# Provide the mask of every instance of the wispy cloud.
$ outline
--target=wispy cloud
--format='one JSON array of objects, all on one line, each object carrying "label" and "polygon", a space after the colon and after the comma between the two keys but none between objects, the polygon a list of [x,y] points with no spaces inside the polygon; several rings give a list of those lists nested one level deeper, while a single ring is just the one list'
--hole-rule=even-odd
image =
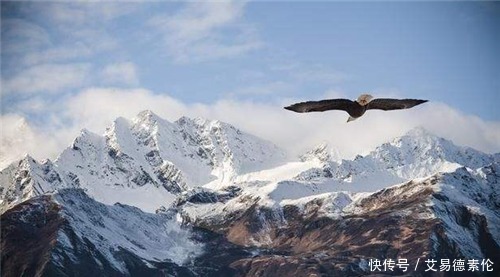
[{"label": "wispy cloud", "polygon": [[38,92],[55,93],[61,92],[64,89],[80,87],[88,76],[90,71],[90,65],[85,63],[81,63],[77,64],[45,64],[34,66],[22,71],[10,78],[2,80],[2,94],[21,93],[29,94]]},{"label": "wispy cloud", "polygon": [[51,41],[48,32],[43,28],[38,25],[26,20],[20,19],[1,19],[2,51],[2,56],[9,54],[18,54],[33,51],[50,45]]},{"label": "wispy cloud", "polygon": [[[133,12],[134,3],[108,3],[61,2],[39,3],[33,2],[21,3],[9,2],[1,6],[10,12],[2,12],[2,75],[1,94],[12,96],[16,94],[24,95],[20,98],[32,97],[33,95],[62,93],[70,89],[81,88],[87,85],[111,84],[138,85],[138,78],[134,64],[128,62],[106,65],[108,60],[96,57],[102,54],[112,52],[117,55],[117,48],[119,44],[116,37],[109,32],[110,21]],[[121,56],[113,60],[127,59]],[[104,70],[90,70],[102,67]]]},{"label": "wispy cloud", "polygon": [[235,56],[243,54],[261,47],[262,43],[258,38],[257,34],[253,27],[242,22],[242,18],[245,5],[245,1],[223,1],[219,2],[205,2],[187,3],[180,11],[173,15],[163,15],[152,18],[149,23],[159,32],[169,54],[176,62],[183,63],[198,62]]},{"label": "wispy cloud", "polygon": [[138,85],[139,81],[136,70],[136,66],[130,62],[124,62],[120,63],[116,63],[107,65],[101,72],[101,78],[103,79],[103,83],[108,84],[120,84],[131,85],[133,86]]},{"label": "wispy cloud", "polygon": [[133,1],[61,1],[63,2],[55,1],[54,2],[44,3],[44,5],[35,5],[26,7],[26,9],[33,9],[35,8],[49,20],[56,23],[63,24],[62,27],[69,25],[99,25],[103,22],[109,21],[131,13],[138,7]]},{"label": "wispy cloud", "polygon": [[113,49],[119,46],[115,38],[107,29],[110,21],[134,11],[132,3],[92,2],[52,2],[46,3],[28,2],[24,3],[8,2],[1,6],[8,11],[13,11],[12,15],[8,13],[2,13],[2,54],[21,54],[21,60],[28,65],[41,62],[55,62],[63,59],[76,57],[78,53],[83,56]]},{"label": "wispy cloud", "polygon": [[23,66],[29,66],[46,63],[64,62],[82,60],[80,59],[88,57],[93,54],[93,50],[87,45],[81,42],[76,42],[73,44],[52,47],[41,50],[34,51],[26,53],[23,57],[19,60]]}]

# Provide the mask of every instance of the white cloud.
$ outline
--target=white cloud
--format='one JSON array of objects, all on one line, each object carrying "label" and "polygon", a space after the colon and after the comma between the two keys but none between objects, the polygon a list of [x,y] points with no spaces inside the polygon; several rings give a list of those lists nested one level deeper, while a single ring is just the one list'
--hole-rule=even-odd
[{"label": "white cloud", "polygon": [[133,85],[137,85],[139,82],[136,70],[136,66],[130,62],[123,62],[121,63],[116,63],[107,65],[101,72],[101,78],[103,79],[103,83],[110,84],[118,84]]},{"label": "white cloud", "polygon": [[231,123],[244,130],[268,139],[285,148],[294,155],[300,154],[323,141],[338,149],[343,157],[349,158],[359,154],[365,154],[379,145],[405,133],[414,127],[422,126],[437,135],[450,139],[459,145],[465,145],[491,153],[500,151],[500,122],[486,122],[477,117],[463,114],[443,104],[435,103],[429,103],[410,110],[389,112],[377,111],[370,111],[363,117],[353,122],[346,123],[347,117],[346,113],[336,111],[321,113],[300,114],[287,111],[281,107],[291,103],[282,103],[282,105],[264,104],[258,104],[249,102],[221,101],[208,109],[207,116]]},{"label": "white cloud", "polygon": [[[41,64],[79,62],[94,55],[108,51],[115,50],[119,44],[115,35],[108,30],[110,21],[133,12],[136,5],[132,3],[119,3],[61,2],[39,3],[35,2],[17,3],[13,2],[6,5],[6,9],[17,12],[2,19],[2,57],[8,62],[8,66],[4,69],[9,75],[13,71],[18,71],[27,67]],[[21,18],[12,18],[14,14]]]},{"label": "white cloud", "polygon": [[84,57],[89,57],[92,53],[92,49],[83,43],[79,42],[69,45],[57,46],[43,50],[39,50],[25,53],[21,60],[22,64],[28,66],[39,64],[59,62],[80,59]]},{"label": "white cloud", "polygon": [[94,54],[110,51],[115,51],[113,54],[117,55],[116,51],[120,51],[119,50],[119,44],[116,37],[112,33],[108,32],[105,28],[101,27],[90,28],[90,27],[81,28],[73,27],[66,31],[66,33],[70,39],[64,42],[66,47],[70,47],[75,42],[77,42],[88,47],[92,52]]},{"label": "white cloud", "polygon": [[1,19],[2,50],[2,54],[8,53],[10,54],[23,53],[27,51],[35,50],[51,44],[49,33],[46,30],[39,26],[26,20],[20,19]]},{"label": "white cloud", "polygon": [[67,1],[59,2],[55,1],[41,5],[38,3],[34,3],[26,8],[30,10],[29,12],[38,11],[38,13],[46,16],[48,20],[65,25],[86,25],[93,24],[98,25],[103,22],[115,19],[119,17],[133,12],[138,6],[131,1]]},{"label": "white cloud", "polygon": [[[221,1],[219,2],[204,2],[188,3],[181,11],[174,15],[170,16],[163,15],[155,17],[150,20],[150,24],[156,28],[160,33],[165,43],[170,56],[177,62],[184,63],[205,61],[240,55],[259,48],[262,46],[262,42],[258,39],[255,30],[250,26],[240,22],[245,5],[245,1]],[[225,36],[226,32],[231,33],[231,39]]]},{"label": "white cloud", "polygon": [[245,4],[244,2],[228,1],[223,1],[216,3],[210,3],[206,2],[198,3],[190,3],[176,15],[166,19],[167,26],[175,32],[176,39],[187,41],[194,41],[211,36],[213,31],[226,25],[232,23],[242,15]]},{"label": "white cloud", "polygon": [[[132,118],[142,110],[149,109],[168,120],[173,121],[184,115],[192,117],[198,116],[227,122],[245,131],[269,140],[286,149],[294,156],[303,153],[319,143],[326,142],[338,149],[343,158],[351,158],[357,154],[365,154],[379,145],[405,133],[416,126],[422,126],[437,135],[451,140],[458,145],[466,145],[489,153],[500,152],[500,122],[487,122],[475,116],[464,114],[444,104],[431,102],[409,110],[388,112],[378,111],[370,111],[360,119],[346,124],[347,114],[335,111],[321,113],[299,114],[288,111],[281,108],[291,102],[261,104],[245,101],[222,100],[210,105],[202,104],[186,104],[163,94],[157,94],[144,89],[131,89],[95,88],[86,90],[59,103],[53,104],[65,109],[57,109],[47,104],[45,114],[53,119],[40,135],[34,135],[32,143],[27,145],[21,143],[17,145],[19,152],[37,151],[32,145],[39,145],[45,141],[57,141],[54,147],[46,149],[44,153],[37,152],[36,158],[54,157],[68,145],[81,128],[87,128],[97,133],[103,133],[115,118],[121,116]],[[14,137],[15,132],[10,129],[6,131],[7,137]],[[50,114],[50,110],[57,110],[57,113]],[[69,125],[61,122],[72,122]]]},{"label": "white cloud", "polygon": [[2,79],[2,94],[19,93],[34,93],[38,92],[57,93],[64,89],[73,88],[81,86],[84,82],[90,72],[90,65],[85,63],[80,63],[76,64],[45,64],[34,66],[20,72],[11,78]]},{"label": "white cloud", "polygon": [[36,130],[28,124],[28,122],[21,116],[13,114],[0,115],[0,170],[12,162],[23,157],[24,155],[29,154],[39,159],[43,159],[49,157],[54,157],[55,153],[61,150],[61,147],[57,143],[58,136],[50,135],[40,130]]},{"label": "white cloud", "polygon": [[71,120],[74,126],[81,128],[87,128],[98,133],[103,132],[111,123],[115,119],[120,116],[131,118],[138,114],[142,110],[150,109],[169,120],[175,120],[184,114],[189,109],[186,105],[168,96],[154,94],[150,91],[143,89],[127,89],[105,88],[91,88],[83,91],[77,95],[68,99],[64,105],[66,107],[65,112],[62,116]]}]

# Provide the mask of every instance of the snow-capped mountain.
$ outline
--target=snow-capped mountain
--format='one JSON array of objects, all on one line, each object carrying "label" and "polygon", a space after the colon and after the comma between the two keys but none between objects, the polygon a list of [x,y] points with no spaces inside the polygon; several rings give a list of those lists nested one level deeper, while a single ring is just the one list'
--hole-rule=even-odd
[{"label": "snow-capped mountain", "polygon": [[[147,273],[151,264],[168,267],[177,264],[181,264],[192,256],[202,253],[202,245],[190,240],[188,231],[180,228],[178,224],[171,223],[171,219],[145,213],[138,208],[119,204],[109,206],[95,201],[79,189],[62,189],[56,194],[44,195],[33,198],[9,210],[2,219],[2,224],[7,224],[12,227],[2,232],[2,240],[8,240],[3,246],[2,252],[6,253],[7,261],[2,262],[13,266],[5,269],[16,270],[15,264],[23,263],[24,257],[41,264],[46,264],[47,275],[68,275],[73,276],[85,274],[100,275],[104,272],[113,275],[120,275],[141,272]],[[23,249],[20,253],[14,240],[20,237],[39,247]],[[24,275],[37,275],[27,270]],[[51,249],[50,255],[46,255],[47,249]],[[64,267],[72,264],[76,265],[69,268]]]},{"label": "snow-capped mountain", "polygon": [[[329,145],[321,144],[293,160],[287,160],[283,151],[271,143],[248,134],[222,122],[183,117],[170,123],[147,110],[131,120],[118,118],[102,136],[84,130],[56,160],[39,162],[28,156],[0,171],[0,190],[2,213],[2,270],[12,276],[35,273],[60,276],[75,275],[83,268],[95,268],[94,275],[262,276],[319,275],[369,275],[368,260],[405,258],[412,262],[420,258],[441,258],[490,259],[498,273],[500,262],[500,154],[489,155],[467,147],[460,147],[419,127],[378,147],[368,154],[351,160],[340,160]],[[424,274],[423,266],[414,274]],[[481,271],[478,275],[489,275],[490,271]],[[403,275],[402,270],[390,274]],[[30,237],[19,244],[21,237]]]},{"label": "snow-capped mountain", "polygon": [[383,144],[365,156],[358,156],[353,160],[343,160],[339,162],[330,159],[322,162],[319,167],[300,173],[295,179],[303,181],[321,182],[321,179],[330,179],[329,185],[344,190],[360,192],[372,192],[385,187],[390,184],[394,184],[417,178],[425,177],[437,172],[448,172],[464,166],[473,170],[489,164],[495,161],[495,156],[486,154],[468,147],[461,147],[454,145],[451,141],[434,136],[421,127],[417,127],[401,137],[395,139],[391,142]]},{"label": "snow-capped mountain", "polygon": [[196,187],[212,181],[216,183],[227,183],[240,174],[270,167],[284,161],[284,152],[271,143],[241,131],[228,124],[217,121],[210,121],[199,118],[191,119],[184,117],[172,123],[162,119],[150,111],[144,111],[131,121],[121,118],[115,120],[102,137],[84,129],[70,147],[65,150],[54,162],[46,161],[39,163],[28,157],[0,172],[2,204],[2,210],[14,204],[34,196],[65,187],[83,188],[90,195],[102,202],[110,204],[117,202],[133,205],[147,211],[153,212],[161,206],[168,206],[174,199],[176,195],[190,187]]}]

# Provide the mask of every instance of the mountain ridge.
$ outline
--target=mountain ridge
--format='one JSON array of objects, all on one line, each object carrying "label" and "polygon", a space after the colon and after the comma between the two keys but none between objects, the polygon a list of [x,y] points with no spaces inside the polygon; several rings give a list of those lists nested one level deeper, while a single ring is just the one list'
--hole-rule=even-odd
[{"label": "mountain ridge", "polygon": [[[51,171],[55,171],[60,176],[62,187],[81,187],[100,200],[112,204],[117,200],[112,197],[117,191],[112,186],[147,190],[146,194],[154,194],[153,190],[161,196],[154,201],[155,207],[142,205],[146,210],[153,211],[162,204],[162,198],[173,200],[174,196],[190,186],[198,186],[213,180],[222,179],[229,181],[238,173],[261,167],[267,162],[275,163],[284,158],[284,153],[273,144],[241,131],[228,124],[210,120],[181,118],[173,123],[164,120],[150,111],[142,111],[133,121],[118,117],[102,136],[84,129],[69,147],[65,149],[49,166]],[[16,199],[23,193],[12,187],[10,194],[18,194],[9,198],[17,203]],[[50,186],[41,177],[37,184]],[[2,169],[0,176],[11,175]],[[7,194],[8,188],[4,188],[2,196]],[[131,201],[130,204],[138,205],[145,204]],[[229,140],[239,135],[238,140]],[[96,182],[105,186],[94,186]],[[6,179],[1,185],[9,183]],[[248,148],[241,147],[246,143]],[[8,167],[12,171],[12,165]]]},{"label": "mountain ridge", "polygon": [[[457,258],[492,259],[498,272],[500,245],[500,163],[499,154],[490,155],[467,147],[462,147],[419,128],[379,146],[366,155],[341,161],[327,145],[322,144],[291,162],[277,146],[219,121],[182,117],[174,122],[165,121],[150,111],[143,111],[134,119],[117,118],[102,136],[84,129],[68,148],[54,161],[39,162],[28,156],[0,171],[2,235],[2,252],[14,257],[25,252],[29,262],[2,259],[2,268],[7,268],[13,277],[25,271],[62,276],[73,275],[80,269],[75,261],[82,260],[100,275],[179,274],[189,276],[251,276],[255,274],[308,275],[360,275],[369,274],[368,261],[374,258],[407,258],[413,262],[419,258]],[[35,231],[41,246],[28,251],[37,242],[31,239],[19,244],[18,236],[31,236]],[[175,253],[190,253],[181,261]],[[423,268],[414,274],[423,274]]]}]

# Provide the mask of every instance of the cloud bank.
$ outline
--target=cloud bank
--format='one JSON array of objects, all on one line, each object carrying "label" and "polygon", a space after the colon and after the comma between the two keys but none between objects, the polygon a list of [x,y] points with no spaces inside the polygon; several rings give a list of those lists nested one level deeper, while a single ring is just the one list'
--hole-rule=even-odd
[{"label": "cloud bank", "polygon": [[[90,88],[51,106],[45,104],[41,111],[52,117],[45,125],[35,129],[27,125],[19,115],[5,115],[1,117],[2,133],[2,146],[6,145],[11,149],[16,149],[15,153],[7,157],[2,153],[3,167],[7,161],[26,153],[31,153],[37,158],[55,158],[78,134],[80,129],[85,128],[100,134],[119,116],[132,118],[143,110],[149,109],[168,120],[173,121],[184,115],[191,117],[201,117],[220,120],[231,124],[245,131],[271,141],[288,151],[292,158],[310,149],[316,145],[325,142],[337,149],[343,158],[351,158],[357,154],[366,154],[380,144],[400,135],[417,126],[421,126],[438,135],[451,140],[458,145],[469,146],[488,153],[500,152],[500,123],[485,121],[476,116],[464,114],[442,103],[429,103],[409,110],[388,112],[378,111],[369,111],[364,117],[346,124],[347,114],[335,111],[321,113],[299,114],[283,110],[283,106],[295,100],[279,103],[258,103],[249,101],[227,100],[220,100],[212,104],[186,104],[165,94],[156,94],[151,91],[144,89]],[[19,139],[19,132],[14,130],[21,120],[29,134],[25,140]],[[39,149],[38,145],[45,145],[44,150]]]}]

